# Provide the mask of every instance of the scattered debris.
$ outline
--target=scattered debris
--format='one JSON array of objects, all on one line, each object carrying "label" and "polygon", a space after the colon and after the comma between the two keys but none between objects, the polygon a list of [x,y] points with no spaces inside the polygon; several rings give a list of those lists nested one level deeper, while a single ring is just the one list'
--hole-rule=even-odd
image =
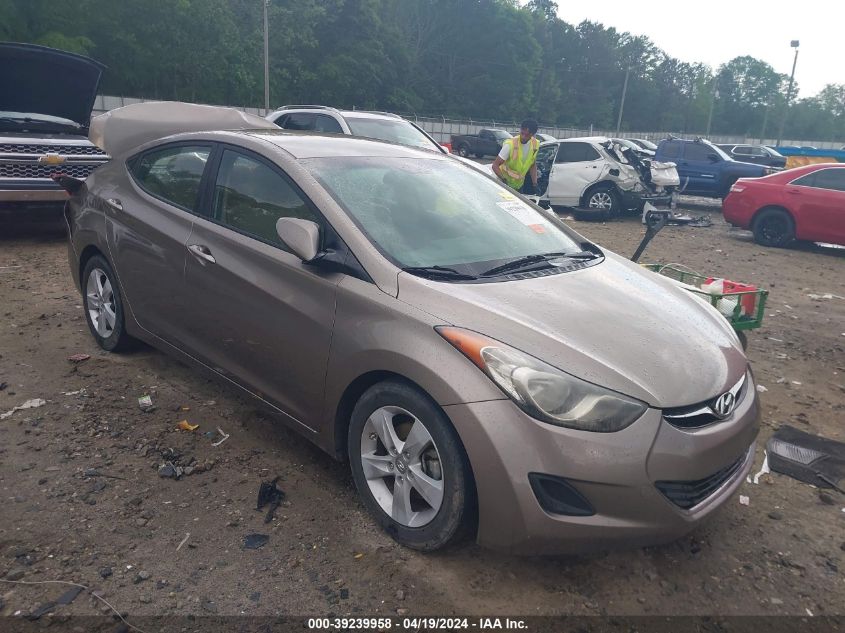
[{"label": "scattered debris", "polygon": [[[768,461],[768,454],[764,449],[764,459],[760,469],[755,475],[753,479],[753,483],[755,485],[759,484],[759,480],[762,475],[767,474],[771,472]],[[750,483],[752,483],[750,476],[747,480]]]},{"label": "scattered debris", "polygon": [[187,542],[190,536],[190,532],[188,532],[179,544],[176,549],[176,551],[179,551],[183,545]]},{"label": "scattered debris", "polygon": [[808,608],[805,608],[805,611],[809,617],[814,617],[814,615],[812,611]]},{"label": "scattered debris", "polygon": [[361,553],[355,553],[353,558],[356,560],[359,560],[363,558],[365,554]]},{"label": "scattered debris", "polygon": [[839,483],[845,476],[845,444],[805,432],[784,424],[779,428],[766,444],[769,457],[769,464],[772,470],[789,476],[795,479],[821,487],[841,490]]},{"label": "scattered debris", "polygon": [[284,491],[277,487],[277,483],[280,478],[279,475],[272,480],[267,482],[262,482],[259,489],[257,501],[257,510],[261,510],[264,506],[269,504],[270,506],[264,519],[264,523],[270,523],[276,510],[284,499],[285,495]]},{"label": "scattered debris", "polygon": [[144,581],[149,579],[151,576],[150,572],[142,570],[138,572],[138,573],[133,581],[134,584],[138,584]]},{"label": "scattered debris", "polygon": [[774,510],[768,513],[768,517],[773,520],[780,520],[783,518],[783,514],[780,511]]},{"label": "scattered debris", "polygon": [[225,433],[222,429],[218,427],[217,429],[220,434],[223,437],[219,441],[212,443],[212,446],[216,446],[215,447],[220,445],[227,440],[230,436],[229,434]]},{"label": "scattered debris", "polygon": [[836,298],[837,299],[845,299],[843,296],[837,295],[830,293],[818,294],[810,293],[806,295],[812,300],[817,301],[828,300]]},{"label": "scattered debris", "polygon": [[91,358],[89,354],[82,353],[78,353],[68,357],[67,360],[74,363],[78,363],[86,361]]},{"label": "scattered debris", "polygon": [[255,533],[244,536],[243,549],[258,549],[262,547],[267,543],[269,539],[269,535]]},{"label": "scattered debris", "polygon": [[178,423],[177,428],[181,430],[188,431],[194,431],[199,428],[199,424],[191,425],[187,420],[183,420]]},{"label": "scattered debris", "polygon": [[142,411],[147,412],[152,411],[155,407],[150,396],[148,395],[144,395],[138,399],[138,404]]},{"label": "scattered debris", "polygon": [[757,392],[759,393],[763,393],[768,392],[768,390],[765,386],[761,385],[758,384],[756,387]]},{"label": "scattered debris", "polygon": [[28,400],[21,405],[15,407],[5,413],[0,414],[0,420],[8,418],[12,415],[17,411],[40,407],[46,404],[46,400],[38,398]]},{"label": "scattered debris", "polygon": [[176,466],[171,462],[168,461],[160,466],[158,470],[159,477],[177,479],[181,476],[182,472],[182,468]]},{"label": "scattered debris", "polygon": [[69,396],[78,395],[84,393],[85,389],[80,389],[80,390],[64,392],[60,395]]},{"label": "scattered debris", "polygon": [[818,495],[820,502],[826,505],[834,505],[835,502],[833,497],[828,493],[821,490]]},{"label": "scattered debris", "polygon": [[748,506],[750,505],[750,499],[749,497],[744,495],[740,495],[739,497],[739,501],[741,505]]},{"label": "scattered debris", "polygon": [[796,381],[794,380],[790,382],[794,385],[801,386],[802,384],[802,382]]},{"label": "scattered debris", "polygon": [[8,383],[4,381],[0,381],[0,391],[1,391],[5,390],[8,386]]}]

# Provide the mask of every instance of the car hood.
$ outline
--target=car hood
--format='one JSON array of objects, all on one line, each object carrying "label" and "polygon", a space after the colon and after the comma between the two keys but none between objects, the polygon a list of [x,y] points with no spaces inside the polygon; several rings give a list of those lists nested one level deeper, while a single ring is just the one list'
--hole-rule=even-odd
[{"label": "car hood", "polygon": [[45,114],[70,120],[84,127],[88,125],[104,66],[89,58],[59,50],[30,44],[0,43],[0,111]]},{"label": "car hood", "polygon": [[482,333],[534,356],[573,375],[636,398],[658,408],[682,406],[705,401],[731,388],[747,370],[747,360],[728,322],[710,305],[670,280],[608,252],[605,262],[576,271],[532,279],[476,284],[445,283],[422,279],[406,273],[400,273],[398,298],[448,323]]}]

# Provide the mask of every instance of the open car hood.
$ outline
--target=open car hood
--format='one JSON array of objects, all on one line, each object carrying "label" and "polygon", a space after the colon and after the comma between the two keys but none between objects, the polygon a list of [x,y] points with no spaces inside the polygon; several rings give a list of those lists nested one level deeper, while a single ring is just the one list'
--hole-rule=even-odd
[{"label": "open car hood", "polygon": [[0,43],[0,111],[43,114],[67,119],[87,128],[96,96],[101,76],[105,66],[89,58],[71,53],[37,45],[16,43]]}]

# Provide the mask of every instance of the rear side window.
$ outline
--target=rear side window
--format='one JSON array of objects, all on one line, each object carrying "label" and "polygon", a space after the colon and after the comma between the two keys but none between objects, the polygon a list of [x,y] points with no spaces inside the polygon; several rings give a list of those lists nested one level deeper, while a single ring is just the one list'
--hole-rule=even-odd
[{"label": "rear side window", "polygon": [[263,162],[231,150],[225,150],[222,156],[214,191],[214,218],[219,222],[236,230],[289,251],[288,247],[279,238],[276,229],[276,221],[283,217],[293,217],[319,222],[304,200],[289,181],[280,173]]},{"label": "rear side window", "polygon": [[716,154],[715,150],[711,147],[703,144],[695,143],[687,143],[684,148],[684,158],[690,161],[694,161],[705,162],[709,160],[707,155]]},{"label": "rear side window", "polygon": [[680,158],[680,143],[676,142],[665,142],[662,147],[662,153],[664,157],[669,158]]},{"label": "rear side window", "polygon": [[314,130],[315,124],[315,115],[311,113],[290,113],[287,119],[283,124],[284,129],[297,130]]},{"label": "rear side window", "polygon": [[195,210],[202,178],[211,150],[209,146],[178,146],[150,151],[129,162],[129,170],[139,185],[147,192],[170,203],[191,211]]},{"label": "rear side window", "polygon": [[815,181],[813,186],[820,188],[841,191],[845,191],[845,168],[838,168],[836,169],[826,169],[815,172]]},{"label": "rear side window", "polygon": [[600,158],[600,154],[588,143],[576,142],[571,143],[561,143],[555,161],[557,163],[580,162],[596,160]]}]

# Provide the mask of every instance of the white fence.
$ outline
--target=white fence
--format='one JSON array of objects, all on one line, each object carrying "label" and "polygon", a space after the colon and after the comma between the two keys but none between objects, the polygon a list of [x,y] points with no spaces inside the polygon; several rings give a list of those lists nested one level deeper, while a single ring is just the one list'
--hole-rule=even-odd
[{"label": "white fence", "polygon": [[[406,118],[413,121],[440,142],[449,142],[451,135],[476,134],[481,128],[500,128],[514,133],[518,131],[519,121],[513,120],[460,120],[443,117],[424,117],[406,113],[399,113]],[[569,138],[591,136],[615,136],[615,131],[601,128],[564,128],[541,125],[539,131],[558,138]],[[122,106],[149,101],[148,99],[99,95],[95,101],[94,113],[99,114]],[[782,140],[782,145],[802,147],[810,146],[822,149],[839,149],[843,142],[795,140]],[[759,137],[748,137],[737,135],[711,135],[708,139],[715,143],[747,143],[754,144],[762,142]],[[665,131],[625,131],[621,135],[627,138],[640,138],[655,141],[668,137],[671,132]],[[269,112],[262,108],[231,106],[243,111],[260,116],[264,116]],[[674,130],[675,135],[692,138],[703,133],[680,133]],[[776,145],[776,139],[762,139],[763,145]]]}]

